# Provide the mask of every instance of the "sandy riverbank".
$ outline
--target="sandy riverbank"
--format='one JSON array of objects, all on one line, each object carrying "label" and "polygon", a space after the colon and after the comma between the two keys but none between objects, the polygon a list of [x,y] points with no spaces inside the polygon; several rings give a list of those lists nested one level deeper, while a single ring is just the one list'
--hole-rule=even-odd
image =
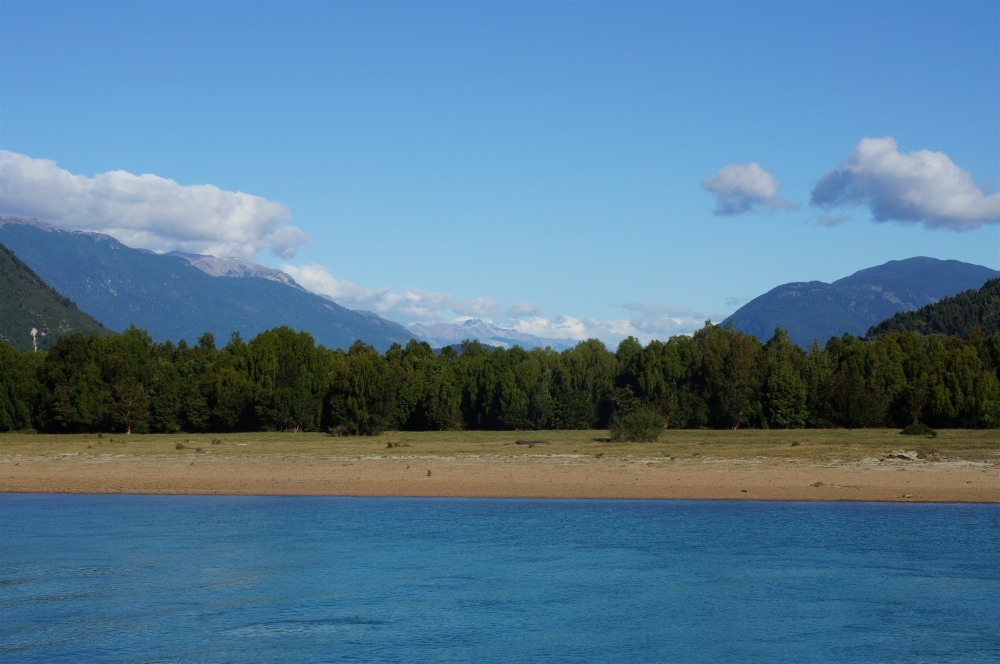
[{"label": "sandy riverbank", "polygon": [[994,464],[965,461],[941,462],[894,459],[823,463],[719,459],[605,458],[577,455],[462,456],[304,456],[183,454],[179,456],[91,455],[68,453],[56,456],[6,455],[0,459],[0,487],[4,492],[275,495],[414,496],[572,498],[811,500],[974,502],[1000,502],[1000,469]]}]

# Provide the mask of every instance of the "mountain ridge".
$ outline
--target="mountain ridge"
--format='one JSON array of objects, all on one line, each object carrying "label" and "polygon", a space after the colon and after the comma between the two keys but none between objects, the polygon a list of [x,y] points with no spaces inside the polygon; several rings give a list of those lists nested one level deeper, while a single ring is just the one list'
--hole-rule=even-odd
[{"label": "mountain ridge", "polygon": [[129,247],[104,234],[64,230],[36,219],[0,217],[0,241],[17,254],[42,280],[112,330],[122,330],[133,324],[148,331],[156,341],[184,339],[191,344],[207,331],[224,341],[235,331],[249,339],[263,330],[284,325],[312,333],[317,342],[330,347],[348,348],[358,338],[383,351],[393,343],[404,344],[415,336],[402,326],[371,313],[354,311],[284,281],[254,276],[231,278],[212,276],[185,256],[158,254]]},{"label": "mountain ridge", "polygon": [[869,328],[901,312],[914,310],[942,299],[970,289],[979,289],[988,279],[1000,277],[1000,272],[985,267],[953,260],[942,260],[925,257],[913,257],[863,269],[830,283],[815,281],[783,284],[752,300],[724,320],[743,332],[753,334],[763,341],[771,338],[776,327],[786,328],[792,341],[805,349],[815,340],[821,344],[831,337],[849,333],[855,336],[865,336]]},{"label": "mountain ridge", "polygon": [[186,260],[193,266],[213,277],[241,278],[252,277],[263,278],[290,286],[308,292],[289,275],[281,270],[267,267],[246,259],[227,257],[217,257],[210,255],[191,254],[176,251],[172,251],[164,255],[178,256]]},{"label": "mountain ridge", "polygon": [[899,313],[871,327],[866,335],[866,339],[878,339],[892,332],[913,331],[922,336],[937,335],[965,337],[978,327],[988,336],[1000,331],[1000,279],[991,279],[978,290],[968,290],[913,311]]}]

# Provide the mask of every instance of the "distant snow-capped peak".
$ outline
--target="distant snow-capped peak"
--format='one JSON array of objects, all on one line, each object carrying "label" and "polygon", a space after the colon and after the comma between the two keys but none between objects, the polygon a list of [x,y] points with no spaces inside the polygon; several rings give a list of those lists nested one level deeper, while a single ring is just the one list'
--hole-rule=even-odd
[{"label": "distant snow-capped peak", "polygon": [[556,339],[544,338],[507,328],[503,328],[479,319],[470,319],[461,324],[444,323],[428,324],[415,323],[407,327],[414,335],[435,347],[441,347],[460,343],[465,340],[476,340],[483,344],[496,347],[509,348],[516,345],[525,348],[550,347],[558,351],[573,347],[578,341],[571,339]]}]

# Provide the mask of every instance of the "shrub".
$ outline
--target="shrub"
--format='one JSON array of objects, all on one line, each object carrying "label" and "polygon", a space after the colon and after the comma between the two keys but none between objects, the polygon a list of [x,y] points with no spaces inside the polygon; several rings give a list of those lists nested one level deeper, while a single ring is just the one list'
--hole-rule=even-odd
[{"label": "shrub", "polygon": [[937,437],[937,431],[923,423],[918,422],[906,426],[900,433],[904,435],[925,435],[929,437]]},{"label": "shrub", "polygon": [[646,407],[639,407],[626,414],[615,414],[609,423],[609,428],[612,440],[616,442],[622,440],[633,442],[653,442],[658,438],[664,427],[664,418],[658,413]]}]

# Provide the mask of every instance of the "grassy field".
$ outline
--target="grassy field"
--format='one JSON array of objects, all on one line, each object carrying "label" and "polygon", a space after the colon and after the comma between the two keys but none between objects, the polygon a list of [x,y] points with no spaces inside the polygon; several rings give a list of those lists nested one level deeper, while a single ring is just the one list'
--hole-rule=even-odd
[{"label": "grassy field", "polygon": [[[1000,462],[1000,432],[993,430],[944,430],[935,438],[900,435],[898,430],[817,430],[667,431],[654,443],[611,443],[606,431],[536,431],[522,432],[472,431],[429,432],[388,432],[376,437],[334,437],[320,433],[265,433],[152,435],[94,434],[62,435],[36,434],[0,434],[0,455],[44,456],[69,454],[92,455],[152,455],[355,456],[374,455],[392,457],[436,456],[581,454],[604,458],[668,456],[679,459],[756,459],[808,461],[853,461],[901,450],[914,450],[927,460],[964,460]],[[520,438],[539,442],[532,445],[516,444]]]}]

